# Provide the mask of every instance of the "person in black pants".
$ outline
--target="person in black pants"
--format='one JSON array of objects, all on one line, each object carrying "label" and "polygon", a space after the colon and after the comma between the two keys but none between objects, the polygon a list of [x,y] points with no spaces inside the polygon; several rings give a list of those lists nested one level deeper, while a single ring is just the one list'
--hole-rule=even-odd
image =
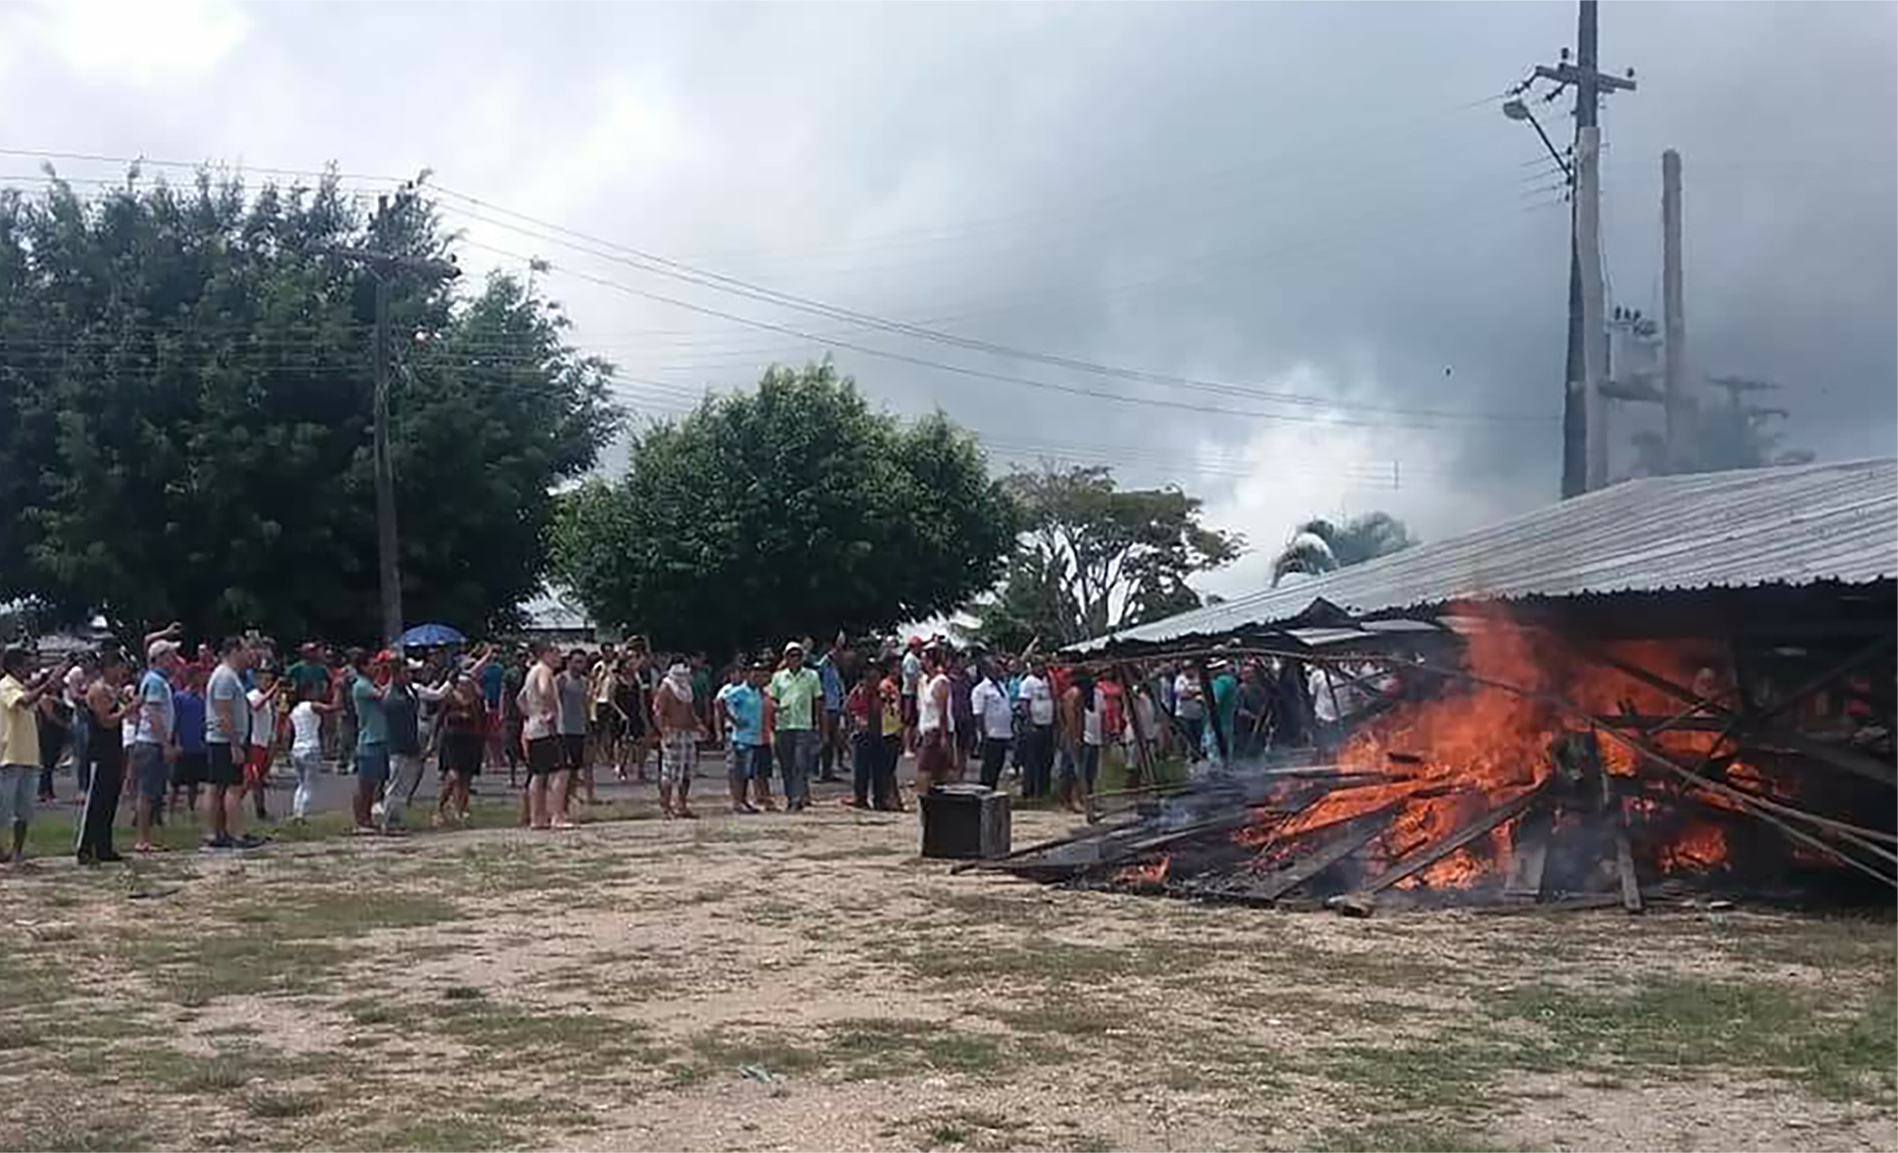
[{"label": "person in black pants", "polygon": [[85,742],[92,775],[80,821],[76,850],[80,864],[123,861],[112,845],[112,830],[121,790],[125,754],[120,723],[138,705],[127,687],[128,669],[124,655],[110,651],[100,661],[100,674],[88,688],[81,707],[88,713],[92,739]]}]

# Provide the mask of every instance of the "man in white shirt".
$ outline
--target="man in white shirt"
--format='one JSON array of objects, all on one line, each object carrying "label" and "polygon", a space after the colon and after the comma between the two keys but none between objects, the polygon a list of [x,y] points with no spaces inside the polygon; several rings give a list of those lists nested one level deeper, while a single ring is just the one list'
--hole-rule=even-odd
[{"label": "man in white shirt", "polygon": [[1175,717],[1184,737],[1188,759],[1196,761],[1201,758],[1205,719],[1205,703],[1203,699],[1202,686],[1195,671],[1182,669],[1177,675],[1174,683],[1175,705]]},{"label": "man in white shirt", "polygon": [[1023,799],[1050,795],[1054,750],[1055,701],[1044,661],[1036,660],[1021,684],[1021,698],[1025,702],[1027,724],[1023,732],[1024,750]]},{"label": "man in white shirt", "polygon": [[981,743],[980,747],[981,783],[992,790],[998,786],[1012,736],[1013,716],[1008,694],[995,663],[986,660],[982,666],[983,677],[971,692],[971,707],[975,716]]}]

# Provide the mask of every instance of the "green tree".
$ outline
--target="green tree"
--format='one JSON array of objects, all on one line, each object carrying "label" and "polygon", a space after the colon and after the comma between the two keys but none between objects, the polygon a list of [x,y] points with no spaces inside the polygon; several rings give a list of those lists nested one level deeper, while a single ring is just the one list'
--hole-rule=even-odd
[{"label": "green tree", "polygon": [[907,424],[869,409],[854,385],[827,362],[796,369],[772,367],[754,390],[707,399],[681,421],[658,424],[635,437],[627,473],[617,482],[593,482],[565,498],[553,537],[556,572],[599,621],[652,635],[660,644],[717,651],[798,635],[867,630],[951,611],[994,580],[1016,531],[1016,511],[998,484],[989,478],[977,442],[938,415]]},{"label": "green tree", "polygon": [[[56,620],[101,613],[122,633],[148,622],[179,619],[201,635],[251,625],[283,637],[369,638],[377,629],[376,555],[369,436],[375,286],[363,271],[324,251],[342,245],[440,258],[452,247],[418,188],[407,188],[367,221],[330,178],[312,187],[245,186],[200,175],[190,188],[143,182],[135,169],[122,188],[90,201],[58,181],[43,198],[0,194],[0,576],[0,598],[31,597]],[[496,275],[469,300],[443,286],[396,279],[390,289],[399,360],[392,390],[392,454],[398,485],[405,605],[411,620],[444,619],[475,629],[504,618],[539,585],[554,486],[585,471],[614,432],[617,413],[606,400],[606,366],[562,344],[560,313],[515,278]]]},{"label": "green tree", "polygon": [[1354,565],[1407,548],[1417,543],[1401,520],[1381,511],[1374,511],[1337,524],[1320,517],[1299,524],[1273,562],[1271,583],[1275,586],[1290,573],[1319,574]]},{"label": "green tree", "polygon": [[989,644],[1017,651],[1038,636],[1044,648],[1053,648],[1197,607],[1202,601],[1187,579],[1230,563],[1244,547],[1242,537],[1203,526],[1200,501],[1175,489],[1121,490],[1106,467],[1044,468],[1038,471],[1017,471],[1003,483],[1022,509],[1026,529],[997,592],[974,610],[980,620],[973,633]]}]

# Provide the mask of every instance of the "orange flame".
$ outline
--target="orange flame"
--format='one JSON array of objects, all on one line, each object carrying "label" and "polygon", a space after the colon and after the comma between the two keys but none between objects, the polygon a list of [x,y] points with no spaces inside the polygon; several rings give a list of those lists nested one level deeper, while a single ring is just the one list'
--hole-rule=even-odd
[{"label": "orange flame", "polygon": [[1119,871],[1116,875],[1117,883],[1139,886],[1157,886],[1166,880],[1170,866],[1170,857],[1162,856],[1157,860],[1146,864],[1130,866]]},{"label": "orange flame", "polygon": [[1673,844],[1663,847],[1659,855],[1659,864],[1664,872],[1711,872],[1723,865],[1729,856],[1725,828],[1709,822],[1696,821],[1689,824],[1678,839]]},{"label": "orange flame", "polygon": [[[1491,610],[1466,630],[1465,667],[1478,677],[1517,687],[1521,692],[1449,680],[1438,694],[1399,706],[1351,738],[1338,753],[1336,763],[1396,779],[1334,790],[1294,817],[1239,829],[1234,842],[1266,859],[1296,853],[1292,839],[1396,804],[1388,827],[1365,853],[1389,864],[1448,835],[1493,807],[1546,780],[1554,770],[1550,748],[1558,735],[1584,725],[1583,717],[1529,696],[1559,697],[1592,716],[1673,722],[1650,741],[1677,762],[1693,766],[1723,742],[1711,714],[1565,644],[1558,637],[1518,626],[1499,610]],[[1644,641],[1612,644],[1609,654],[1725,707],[1734,700],[1720,655],[1678,642]],[[1403,887],[1461,888],[1507,872],[1513,848],[1513,821],[1399,882]],[[1718,826],[1690,826],[1668,860],[1711,863],[1724,859],[1726,841]],[[1602,771],[1621,776],[1652,775],[1639,754],[1606,734],[1598,738]],[[1652,813],[1654,801],[1637,797],[1629,803],[1629,815]],[[1145,877],[1153,866],[1123,871]],[[1767,790],[1749,779],[1743,787]]]}]

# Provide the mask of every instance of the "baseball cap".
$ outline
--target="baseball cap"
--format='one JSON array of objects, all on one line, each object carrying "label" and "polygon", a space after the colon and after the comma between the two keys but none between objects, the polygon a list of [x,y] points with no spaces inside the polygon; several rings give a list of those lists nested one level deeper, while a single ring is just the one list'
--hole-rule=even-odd
[{"label": "baseball cap", "polygon": [[913,649],[922,647],[924,643],[923,638],[919,636],[912,636],[908,641],[908,647]]},{"label": "baseball cap", "polygon": [[784,647],[783,652],[787,654],[793,651],[804,652],[804,647],[800,641],[794,639],[786,643]]},{"label": "baseball cap", "polygon": [[377,652],[369,662],[371,666],[390,665],[401,659],[400,655],[395,650],[386,648]]},{"label": "baseball cap", "polygon": [[182,648],[181,644],[175,640],[165,639],[160,639],[152,642],[148,647],[147,656],[148,662],[155,663],[167,656],[177,654]]}]

